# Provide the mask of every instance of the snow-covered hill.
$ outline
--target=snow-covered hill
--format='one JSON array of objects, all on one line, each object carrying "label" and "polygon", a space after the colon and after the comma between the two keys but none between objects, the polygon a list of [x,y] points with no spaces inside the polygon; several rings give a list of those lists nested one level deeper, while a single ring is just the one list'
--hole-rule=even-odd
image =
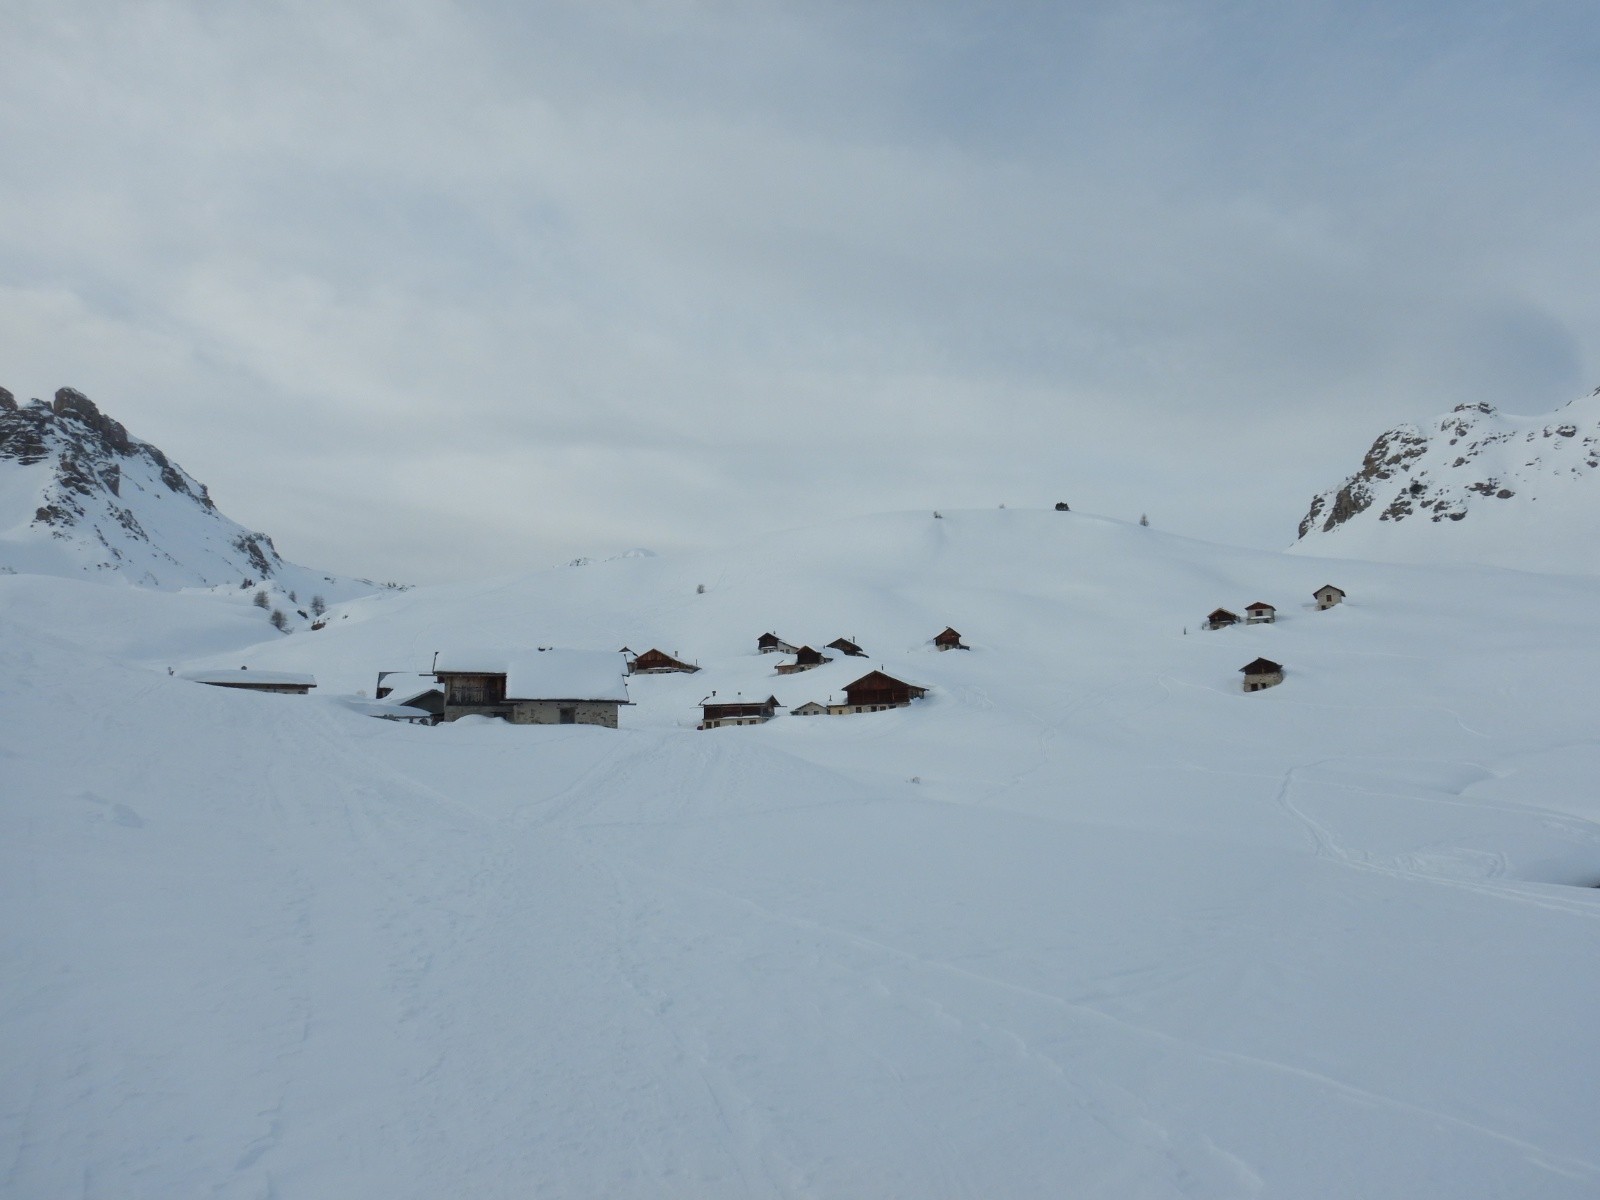
[{"label": "snow-covered hill", "polygon": [[1425,427],[1402,425],[1379,436],[1358,471],[1340,485],[1316,496],[1300,525],[1300,548],[1312,554],[1405,562],[1474,562],[1526,570],[1595,573],[1600,565],[1600,397],[1599,393],[1572,402],[1553,414],[1518,416],[1502,413],[1487,404],[1464,405]]},{"label": "snow-covered hill", "polygon": [[[21,1196],[855,1196],[1192,1198],[1589,1197],[1600,1191],[1596,930],[1600,930],[1600,740],[1592,701],[1600,581],[1459,566],[1407,567],[1226,549],[1088,515],[1013,510],[889,515],[802,530],[691,558],[634,558],[351,600],[322,629],[268,638],[219,597],[105,589],[57,579],[0,577],[0,956],[0,1191]],[[632,677],[621,727],[397,726],[355,715],[338,694],[371,691],[378,669],[426,669],[433,650],[455,644],[660,649],[700,663],[699,674]],[[909,709],[696,733],[697,701],[709,693],[819,701],[875,666],[931,689]],[[315,673],[313,696],[254,696],[186,683],[166,671],[219,664]],[[869,653],[788,677],[754,647],[764,631],[816,646],[846,635]],[[1278,623],[1200,632],[1207,611],[1273,602]],[[1262,655],[1286,665],[1282,686],[1244,695],[1237,668]],[[948,624],[974,649],[940,654],[927,641]],[[1316,613],[1309,593],[1331,581],[1348,599]]]},{"label": "snow-covered hill", "polygon": [[218,512],[206,488],[173,463],[159,448],[135,438],[78,391],[63,387],[50,405],[38,400],[19,406],[10,392],[0,388],[0,571],[99,579],[161,589],[240,585],[246,581],[335,599],[373,592],[375,584],[341,578],[283,561],[267,534],[247,530]]}]

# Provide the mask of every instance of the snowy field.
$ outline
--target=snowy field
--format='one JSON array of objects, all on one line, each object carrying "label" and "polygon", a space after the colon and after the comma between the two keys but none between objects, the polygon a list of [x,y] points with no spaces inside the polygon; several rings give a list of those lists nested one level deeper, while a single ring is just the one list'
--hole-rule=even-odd
[{"label": "snowy field", "polygon": [[[1014,511],[897,514],[796,532],[694,559],[632,558],[347,601],[322,631],[270,636],[245,599],[207,592],[157,593],[31,576],[0,576],[0,1053],[0,1195],[19,1198],[650,1197],[1559,1198],[1600,1196],[1600,772],[1598,580],[1464,567],[1413,568],[1226,549],[1088,515]],[[426,670],[434,650],[454,645],[662,650],[699,662],[699,675],[632,677],[620,728],[389,725],[343,707],[384,669]],[[931,690],[909,710],[696,732],[705,695],[823,702],[875,666]],[[311,697],[250,695],[185,682],[167,671],[244,666],[317,675]],[[871,655],[780,678],[754,641],[768,629],[797,645],[853,637]],[[1205,613],[1273,602],[1277,624],[1203,632]],[[1283,686],[1245,696],[1237,669],[1260,655],[1286,664]],[[1329,581],[1349,593],[1344,606],[1314,613],[1309,593]],[[927,641],[948,624],[974,649],[939,655]]]}]

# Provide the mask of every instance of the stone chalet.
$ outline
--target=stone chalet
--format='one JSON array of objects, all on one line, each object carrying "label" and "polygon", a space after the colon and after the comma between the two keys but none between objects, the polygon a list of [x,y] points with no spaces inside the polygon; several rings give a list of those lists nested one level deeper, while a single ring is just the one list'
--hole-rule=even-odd
[{"label": "stone chalet", "polygon": [[825,664],[834,660],[807,646],[802,646],[795,652],[796,657],[793,662],[781,664],[774,669],[780,674],[791,674],[806,671]]},{"label": "stone chalet", "polygon": [[933,643],[939,651],[960,650],[969,650],[971,647],[961,642],[959,633],[952,628],[947,627],[932,639]]},{"label": "stone chalet", "polygon": [[784,641],[770,631],[761,635],[757,640],[758,653],[795,653],[798,648]]},{"label": "stone chalet", "polygon": [[1220,608],[1207,615],[1205,622],[1205,628],[1213,630],[1223,628],[1240,623],[1240,619],[1238,615],[1228,610]]},{"label": "stone chalet", "polygon": [[702,720],[697,729],[705,730],[729,726],[762,724],[774,718],[780,704],[772,695],[762,701],[745,701],[739,698],[732,701],[716,701],[713,694],[701,702]]},{"label": "stone chalet", "polygon": [[1344,591],[1333,585],[1327,584],[1311,593],[1316,601],[1316,607],[1319,611],[1328,609],[1342,602],[1346,595]]},{"label": "stone chalet", "polygon": [[1264,658],[1258,658],[1240,669],[1244,676],[1243,687],[1244,692],[1254,692],[1283,683],[1283,665]]},{"label": "stone chalet", "polygon": [[246,666],[235,669],[202,670],[182,673],[181,678],[189,681],[213,686],[267,693],[304,695],[317,686],[314,677],[306,674],[266,671],[251,671]]},{"label": "stone chalet", "polygon": [[619,707],[628,704],[623,662],[615,652],[550,649],[545,650],[440,652],[433,671],[444,692],[443,720],[452,721],[471,714],[498,717],[515,724],[583,724],[617,728]]},{"label": "stone chalet", "polygon": [[653,648],[628,660],[628,673],[634,675],[676,673],[695,673],[700,670],[699,666],[684,662],[657,649]]},{"label": "stone chalet", "polygon": [[830,704],[827,710],[830,715],[843,715],[878,711],[907,706],[915,699],[921,698],[928,692],[926,688],[901,681],[881,671],[875,670],[844,687],[846,699],[843,704]]},{"label": "stone chalet", "polygon": [[1275,623],[1275,606],[1264,602],[1257,601],[1247,606],[1245,610],[1245,620],[1246,624],[1267,623]]}]

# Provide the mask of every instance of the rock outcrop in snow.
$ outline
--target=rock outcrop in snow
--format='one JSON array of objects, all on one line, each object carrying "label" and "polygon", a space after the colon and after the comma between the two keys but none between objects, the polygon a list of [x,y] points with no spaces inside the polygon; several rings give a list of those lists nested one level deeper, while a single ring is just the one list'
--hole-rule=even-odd
[{"label": "rock outcrop in snow", "polygon": [[1487,404],[1463,405],[1426,426],[1402,425],[1383,433],[1368,451],[1359,470],[1338,486],[1316,495],[1300,524],[1298,549],[1314,554],[1396,561],[1460,561],[1544,571],[1592,573],[1599,567],[1591,550],[1600,527],[1600,395],[1574,401],[1553,414],[1529,417],[1504,414]]},{"label": "rock outcrop in snow", "polygon": [[10,392],[0,388],[0,570],[77,577],[107,574],[133,584],[167,589],[276,579],[288,586],[351,594],[373,590],[284,562],[268,535],[243,528],[218,511],[205,486],[186,473],[156,447],[133,436],[75,388],[61,388],[50,404],[37,400],[20,406]]}]

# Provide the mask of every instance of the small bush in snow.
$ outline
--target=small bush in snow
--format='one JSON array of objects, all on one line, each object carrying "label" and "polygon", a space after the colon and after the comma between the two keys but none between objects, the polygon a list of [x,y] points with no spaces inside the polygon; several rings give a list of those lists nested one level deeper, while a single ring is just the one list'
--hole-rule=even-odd
[{"label": "small bush in snow", "polygon": [[254,596],[252,602],[256,607],[265,609],[269,607],[269,600],[265,590],[258,590]]},{"label": "small bush in snow", "polygon": [[281,632],[286,632],[288,625],[288,619],[283,611],[279,609],[274,609],[271,614],[270,621],[273,627]]},{"label": "small bush in snow", "polygon": [[320,594],[312,596],[309,606],[312,615],[320,617],[326,612],[327,606],[325,600]]}]

